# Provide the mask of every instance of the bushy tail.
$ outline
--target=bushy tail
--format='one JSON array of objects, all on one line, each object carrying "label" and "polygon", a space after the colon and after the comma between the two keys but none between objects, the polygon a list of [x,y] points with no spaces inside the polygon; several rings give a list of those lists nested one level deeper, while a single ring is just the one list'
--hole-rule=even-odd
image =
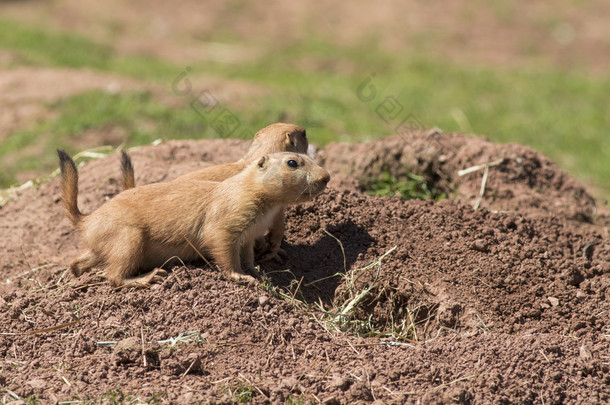
[{"label": "bushy tail", "polygon": [[135,177],[131,159],[128,153],[123,150],[121,152],[121,164],[122,180],[122,184],[123,190],[129,189],[135,187]]},{"label": "bushy tail", "polygon": [[66,151],[61,149],[57,149],[61,174],[62,200],[66,214],[68,218],[74,226],[77,226],[83,216],[77,205],[78,189],[78,173],[74,162]]}]

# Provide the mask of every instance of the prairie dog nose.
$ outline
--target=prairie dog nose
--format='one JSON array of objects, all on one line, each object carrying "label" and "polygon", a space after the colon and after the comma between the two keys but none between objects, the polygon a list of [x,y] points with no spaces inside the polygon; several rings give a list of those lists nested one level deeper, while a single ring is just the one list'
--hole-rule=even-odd
[{"label": "prairie dog nose", "polygon": [[330,181],[330,174],[325,170],[324,169],[324,173],[320,180],[322,182],[326,184]]}]

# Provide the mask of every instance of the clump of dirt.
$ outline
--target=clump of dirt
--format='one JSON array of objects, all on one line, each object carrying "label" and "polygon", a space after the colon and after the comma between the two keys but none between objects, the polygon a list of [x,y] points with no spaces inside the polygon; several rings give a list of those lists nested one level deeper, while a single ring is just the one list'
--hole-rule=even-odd
[{"label": "clump of dirt", "polygon": [[[610,256],[607,227],[569,219],[589,219],[586,191],[536,151],[515,145],[496,145],[463,135],[443,136],[422,153],[425,137],[400,150],[397,137],[366,145],[329,145],[324,159],[333,176],[331,188],[313,202],[287,210],[286,261],[261,264],[266,282],[256,287],[231,282],[201,262],[174,267],[166,280],[149,290],[113,290],[97,272],[74,280],[66,271],[67,262],[77,254],[80,241],[61,211],[58,178],[19,192],[0,211],[0,264],[5,282],[0,286],[0,307],[5,316],[0,319],[0,383],[3,398],[51,402],[75,400],[175,402],[188,403],[199,401],[273,403],[299,402],[352,403],[603,403],[610,400],[610,366],[608,362],[608,303]],[[236,139],[172,142],[132,150],[137,184],[169,180],[198,167],[238,159],[249,145]],[[358,181],[337,169],[374,176],[373,166],[386,169],[400,173],[413,168],[434,168],[419,171],[458,191],[450,199],[439,202],[368,196],[359,191]],[[88,213],[119,192],[119,156],[113,155],[81,166],[79,206]],[[454,171],[501,158],[509,160],[489,169],[489,190],[513,190],[513,196],[500,193],[492,201],[487,193],[477,211],[470,204],[482,171],[458,177]],[[361,337],[339,329],[357,319],[371,326],[379,336]],[[353,311],[337,314],[339,307],[369,288]],[[516,193],[541,201],[531,208]],[[342,153],[353,158],[352,165],[338,158]],[[365,267],[387,253],[379,266]],[[512,206],[511,213],[497,207]]]},{"label": "clump of dirt", "polygon": [[[329,170],[346,174],[359,180],[360,192],[386,170],[398,179],[405,179],[408,172],[423,175],[427,183],[441,192],[452,194],[453,198],[470,205],[479,205],[493,211],[505,211],[532,214],[550,214],[581,221],[591,222],[596,212],[595,200],[590,196],[582,185],[561,170],[545,156],[531,148],[516,144],[496,144],[477,137],[461,134],[445,134],[433,132],[412,132],[360,144],[332,143],[326,146],[320,158]],[[483,195],[480,199],[485,164],[489,165]]]}]

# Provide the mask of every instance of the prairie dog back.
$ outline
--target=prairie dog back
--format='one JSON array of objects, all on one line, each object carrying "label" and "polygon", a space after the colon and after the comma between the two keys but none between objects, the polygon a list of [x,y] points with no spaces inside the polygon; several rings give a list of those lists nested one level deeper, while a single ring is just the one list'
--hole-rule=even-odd
[{"label": "prairie dog back", "polygon": [[[251,144],[245,155],[237,162],[222,164],[199,169],[176,178],[175,180],[198,180],[221,181],[238,173],[251,161],[264,155],[279,152],[290,152],[306,154],[309,146],[305,129],[297,125],[285,123],[274,123],[258,131],[254,136]],[[123,151],[121,157],[122,185],[123,189],[128,189],[135,186],[135,176],[132,162],[130,157],[127,153]]]}]

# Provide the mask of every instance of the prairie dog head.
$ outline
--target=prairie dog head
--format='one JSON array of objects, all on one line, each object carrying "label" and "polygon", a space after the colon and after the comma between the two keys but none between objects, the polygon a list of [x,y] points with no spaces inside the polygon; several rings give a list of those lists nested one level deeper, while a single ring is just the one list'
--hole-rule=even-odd
[{"label": "prairie dog head", "polygon": [[309,144],[306,135],[306,130],[302,127],[291,124],[283,123],[274,123],[260,130],[255,134],[251,145],[248,151],[242,160],[249,160],[268,154],[279,152],[291,152],[303,154],[307,153]]},{"label": "prairie dog head", "polygon": [[293,204],[311,200],[323,191],[330,179],[329,173],[310,158],[302,154],[286,152],[281,152],[262,156],[251,164],[256,169],[255,183],[271,196],[274,201],[285,204]]}]

